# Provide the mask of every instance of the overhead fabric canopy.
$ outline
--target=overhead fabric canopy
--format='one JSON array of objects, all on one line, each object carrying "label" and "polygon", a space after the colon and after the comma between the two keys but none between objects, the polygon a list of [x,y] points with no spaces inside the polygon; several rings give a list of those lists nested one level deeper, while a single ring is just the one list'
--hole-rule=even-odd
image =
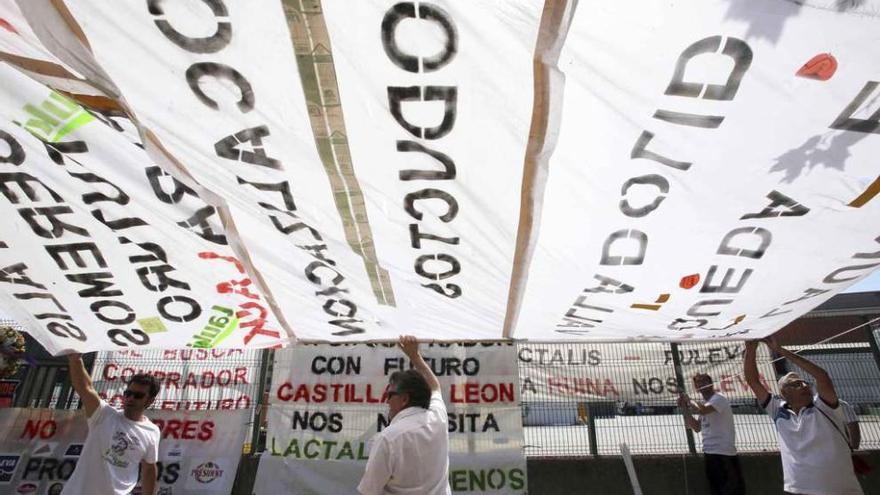
[{"label": "overhead fabric canopy", "polygon": [[405,333],[441,340],[517,338],[535,340],[720,340],[765,337],[880,266],[880,175],[880,1],[690,0],[623,2],[545,0],[435,0],[430,2],[321,0],[179,1],[0,0],[0,78],[1,307],[52,351],[180,347],[276,347],[297,341],[381,341]]}]

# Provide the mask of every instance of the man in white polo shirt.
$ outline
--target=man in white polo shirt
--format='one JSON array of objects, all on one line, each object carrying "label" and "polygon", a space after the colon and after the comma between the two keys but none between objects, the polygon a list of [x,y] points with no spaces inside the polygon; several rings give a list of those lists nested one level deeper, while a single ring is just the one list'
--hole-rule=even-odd
[{"label": "man in white polo shirt", "polygon": [[776,428],[783,468],[784,487],[786,494],[832,495],[863,495],[862,490],[854,473],[849,447],[845,436],[843,412],[831,378],[825,370],[806,359],[781,347],[772,339],[764,340],[769,348],[807,372],[815,379],[817,392],[814,396],[811,386],[795,373],[787,373],[778,382],[781,398],[772,396],[760,381],[756,361],[757,341],[747,341],[744,359],[744,372],[746,380],[761,405],[772,419]]},{"label": "man in white polo shirt", "polygon": [[374,437],[364,475],[357,489],[362,495],[452,495],[448,480],[448,423],[446,407],[443,401],[438,380],[420,354],[418,341],[413,336],[400,336],[399,346],[413,364],[413,369],[393,373],[389,379],[389,390],[387,397],[391,422],[385,429]]},{"label": "man in white polo shirt", "polygon": [[[701,434],[706,474],[712,495],[744,495],[745,485],[735,446],[735,431],[731,406],[725,395],[715,392],[713,380],[708,374],[701,373],[694,376],[693,381],[695,388],[706,401],[701,405],[682,393],[678,403],[682,410],[687,427]],[[699,420],[693,417],[692,413],[699,414]]]}]

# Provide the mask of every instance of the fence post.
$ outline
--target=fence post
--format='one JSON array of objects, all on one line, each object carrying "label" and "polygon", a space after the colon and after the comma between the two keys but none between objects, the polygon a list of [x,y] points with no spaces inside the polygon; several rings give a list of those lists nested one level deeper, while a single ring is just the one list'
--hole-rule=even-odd
[{"label": "fence post", "polygon": [[270,360],[274,358],[274,352],[268,348],[261,351],[260,365],[260,369],[257,381],[259,385],[258,392],[254,409],[253,423],[251,437],[250,455],[255,455],[260,447],[260,432],[262,425],[262,421],[266,414],[265,408],[269,406],[263,398],[267,395],[268,383],[268,371]]},{"label": "fence post", "polygon": [[594,456],[598,456],[598,446],[595,416],[595,408],[588,403],[587,404],[587,416],[588,436],[590,455]]},{"label": "fence post", "polygon": [[[877,338],[874,334],[874,325],[870,324],[865,327],[865,331],[867,339],[873,354],[878,370],[880,370],[880,346],[878,346]],[[869,321],[866,316],[865,321]]]},{"label": "fence post", "polygon": [[[670,345],[674,367],[675,375],[678,388],[680,392],[684,392],[686,389],[682,369],[678,343],[671,343]],[[693,433],[690,428],[684,425],[689,452],[692,454],[696,454],[696,448]]]}]

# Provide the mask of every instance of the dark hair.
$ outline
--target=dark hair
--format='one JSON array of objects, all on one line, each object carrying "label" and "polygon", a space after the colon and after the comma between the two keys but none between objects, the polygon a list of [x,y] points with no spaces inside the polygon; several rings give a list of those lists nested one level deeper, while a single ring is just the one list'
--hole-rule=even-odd
[{"label": "dark hair", "polygon": [[149,391],[148,396],[152,398],[156,397],[161,389],[158,380],[152,375],[143,373],[139,373],[134,375],[129,379],[128,384],[135,383],[140,385],[149,386]]},{"label": "dark hair", "polygon": [[694,381],[695,380],[706,381],[713,383],[714,383],[712,378],[709,374],[705,373],[698,373],[693,376]]},{"label": "dark hair", "polygon": [[409,406],[417,406],[426,409],[429,407],[431,392],[429,385],[423,376],[415,370],[410,370],[394,372],[389,379],[389,383],[393,391],[399,393],[406,393],[409,398]]}]

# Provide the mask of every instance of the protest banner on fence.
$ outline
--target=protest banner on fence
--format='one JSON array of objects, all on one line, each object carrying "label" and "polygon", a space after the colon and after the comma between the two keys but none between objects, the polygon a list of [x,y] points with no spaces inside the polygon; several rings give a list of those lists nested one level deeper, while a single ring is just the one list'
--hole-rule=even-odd
[{"label": "protest banner on fence", "polygon": [[[258,495],[274,494],[281,490],[297,494],[355,494],[369,454],[370,440],[389,423],[386,400],[388,377],[395,371],[408,369],[410,363],[395,346],[360,344],[303,346],[277,351],[270,397],[266,451],[261,459],[255,490]],[[439,379],[449,418],[450,484],[454,493],[482,493],[517,494],[526,492],[526,476],[515,350],[513,344],[470,344],[430,345],[422,344],[422,354]]]},{"label": "protest banner on fence", "polygon": [[0,380],[0,408],[7,408],[12,406],[15,397],[15,393],[20,383],[20,380],[4,380]]},{"label": "protest banner on fence", "polygon": [[[623,344],[600,344],[572,343],[560,344],[522,343],[518,347],[522,400],[526,402],[572,402],[581,401],[654,402],[661,401],[671,405],[680,392],[675,372],[673,351],[669,343],[632,343]],[[719,342],[679,347],[678,351],[685,391],[693,397],[699,396],[691,383],[696,373],[708,373],[713,379],[716,390],[731,399],[754,399],[743,376],[743,342]],[[759,346],[757,355],[760,374],[769,389],[775,381],[770,355],[765,346]]]},{"label": "protest banner on fence", "polygon": [[110,351],[98,353],[92,374],[96,390],[110,405],[119,406],[122,402],[122,394],[130,377],[137,373],[146,373],[154,376],[159,380],[161,388],[153,407],[160,410],[252,409],[258,401],[261,388],[259,377],[261,362],[261,351],[236,349],[170,349],[165,350],[133,351]]},{"label": "protest banner on fence", "polygon": [[[229,494],[236,476],[241,453],[241,448],[249,418],[248,411],[198,412],[148,411],[148,416],[160,428],[161,436],[159,451],[157,488],[159,494]],[[58,495],[74,471],[88,433],[86,419],[82,411],[38,409],[0,409],[0,430],[6,434],[0,439],[0,493],[26,493]]]}]

